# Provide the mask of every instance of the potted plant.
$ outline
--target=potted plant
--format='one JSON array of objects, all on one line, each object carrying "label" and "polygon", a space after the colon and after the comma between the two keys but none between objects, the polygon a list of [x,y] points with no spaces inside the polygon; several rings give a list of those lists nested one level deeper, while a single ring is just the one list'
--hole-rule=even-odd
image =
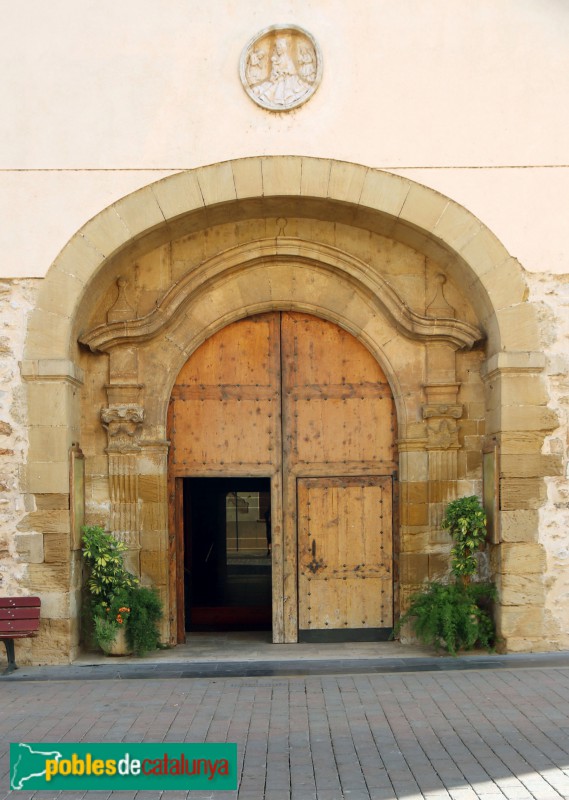
[{"label": "potted plant", "polygon": [[454,543],[451,552],[451,579],[447,582],[433,581],[424,590],[411,595],[409,608],[397,623],[394,633],[397,634],[405,623],[409,622],[418,638],[425,643],[439,647],[454,655],[460,650],[470,650],[478,645],[492,651],[495,641],[495,628],[489,609],[492,600],[496,599],[496,588],[492,583],[473,580],[479,568],[476,553],[484,547],[486,536],[486,515],[476,495],[453,500],[445,509],[442,526],[449,531]]},{"label": "potted plant", "polygon": [[107,606],[94,605],[93,622],[95,640],[106,655],[130,655],[133,651],[126,638],[126,626],[131,608],[125,605],[126,599],[117,597]]},{"label": "potted plant", "polygon": [[88,594],[86,605],[87,613],[95,641],[106,654],[119,655],[133,653],[141,655],[159,646],[159,635],[158,624],[162,616],[162,604],[155,590],[140,585],[139,580],[124,567],[123,554],[127,547],[100,526],[84,526],[83,531],[83,553],[88,574],[86,583]]}]

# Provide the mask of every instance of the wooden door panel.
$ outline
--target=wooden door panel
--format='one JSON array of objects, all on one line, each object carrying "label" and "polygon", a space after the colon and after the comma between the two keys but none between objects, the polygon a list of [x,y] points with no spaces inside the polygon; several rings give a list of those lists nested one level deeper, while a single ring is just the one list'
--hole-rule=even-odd
[{"label": "wooden door panel", "polygon": [[278,314],[268,314],[242,320],[221,330],[203,343],[182,368],[172,393],[172,440],[171,465],[176,474],[204,474],[208,472],[239,474],[250,472],[270,474],[280,462],[280,366],[279,321]]},{"label": "wooden door panel", "polygon": [[274,461],[275,433],[268,417],[268,409],[277,407],[277,399],[257,392],[255,397],[225,398],[221,400],[211,399],[202,399],[192,404],[189,414],[187,404],[174,406],[173,421],[177,437],[186,444],[176,449],[173,465],[185,472],[199,472],[205,468],[214,469],[227,469],[234,472],[244,465],[270,468]]},{"label": "wooden door panel", "polygon": [[[370,352],[349,333],[332,323],[297,312],[282,313],[281,342],[283,373],[283,466],[299,480],[289,480],[285,486],[284,505],[288,512],[287,542],[297,535],[298,627],[300,632],[340,631],[353,632],[389,631],[393,624],[393,608],[391,476],[395,463],[396,418],[393,397],[385,374]],[[320,473],[314,473],[314,464],[319,465]],[[296,511],[298,531],[293,526]],[[387,471],[390,477],[377,477]]]},{"label": "wooden door panel", "polygon": [[298,503],[299,624],[300,630],[325,630],[390,629],[393,625],[391,477],[381,476],[342,478],[298,478]]},{"label": "wooden door panel", "polygon": [[278,334],[278,314],[265,314],[240,320],[220,330],[204,342],[189,359],[179,373],[176,386],[236,386],[259,385],[272,386],[275,368],[274,355],[275,338]]},{"label": "wooden door panel", "polygon": [[374,398],[375,402],[366,402],[366,397],[349,398],[338,400],[313,396],[308,402],[300,402],[293,392],[290,396],[290,403],[294,408],[291,421],[291,431],[295,447],[293,454],[295,462],[301,464],[320,463],[339,464],[347,462],[392,462],[394,457],[393,449],[394,429],[394,410],[391,398]]},{"label": "wooden door panel", "polygon": [[317,317],[297,312],[282,312],[282,333],[283,341],[292,342],[291,346],[283,348],[283,362],[288,374],[286,380],[296,386],[308,386],[323,387],[348,384],[387,383],[385,375],[375,358],[352,334],[332,323]]},{"label": "wooden door panel", "polygon": [[[348,463],[393,463],[396,421],[393,397],[385,375],[377,362],[365,347],[350,334],[332,323],[303,314],[288,312],[282,314],[281,341],[283,372],[283,392],[285,436],[290,445],[286,455],[291,466],[316,463],[339,466]],[[343,474],[339,467],[335,474]]]}]

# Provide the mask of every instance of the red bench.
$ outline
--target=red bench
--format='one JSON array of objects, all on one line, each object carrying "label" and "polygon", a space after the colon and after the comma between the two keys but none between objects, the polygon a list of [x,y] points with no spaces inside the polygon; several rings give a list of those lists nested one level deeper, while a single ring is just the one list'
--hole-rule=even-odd
[{"label": "red bench", "polygon": [[16,670],[14,639],[31,637],[36,636],[39,629],[41,601],[39,597],[0,597],[0,639],[5,643],[8,665],[2,674],[8,674]]}]

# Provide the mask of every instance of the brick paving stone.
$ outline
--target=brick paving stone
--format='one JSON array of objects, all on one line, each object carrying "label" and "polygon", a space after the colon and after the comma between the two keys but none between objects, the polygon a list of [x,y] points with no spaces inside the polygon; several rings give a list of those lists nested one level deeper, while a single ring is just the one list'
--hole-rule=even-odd
[{"label": "brick paving stone", "polygon": [[[77,796],[80,797],[87,797],[91,800],[108,800],[112,793],[108,791],[103,791],[91,790],[84,793],[78,793]],[[70,800],[74,797],[75,793],[73,792],[66,791],[64,796],[62,792],[62,796]],[[39,797],[43,797],[43,791]],[[14,795],[17,793],[13,793]]]},{"label": "brick paving stone", "polygon": [[452,788],[448,790],[450,795],[453,800],[477,800],[477,795],[473,788]]},{"label": "brick paving stone", "polygon": [[[0,800],[110,800],[226,800],[382,800],[426,798],[430,800],[550,800],[569,797],[569,667],[552,668],[450,671],[281,678],[222,678],[30,682],[0,683]],[[239,792],[167,792],[9,793],[7,742],[18,741],[237,741],[240,776]]]},{"label": "brick paving stone", "polygon": [[504,796],[502,792],[496,793],[482,793],[477,790],[476,795],[479,800],[503,800]]},{"label": "brick paving stone", "polygon": [[510,800],[531,800],[532,796],[526,788],[516,788],[506,787],[503,791],[505,796]]},{"label": "brick paving stone", "polygon": [[370,800],[392,800],[396,796],[394,793],[393,788],[389,788],[381,789],[383,788],[376,789],[372,788],[370,791]]}]

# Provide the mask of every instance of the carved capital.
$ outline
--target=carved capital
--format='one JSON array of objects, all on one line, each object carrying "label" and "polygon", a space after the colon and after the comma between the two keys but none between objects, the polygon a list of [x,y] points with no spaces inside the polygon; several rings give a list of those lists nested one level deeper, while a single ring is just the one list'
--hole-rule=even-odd
[{"label": "carved capital", "polygon": [[140,438],[144,416],[144,410],[142,406],[135,404],[117,404],[101,410],[101,421],[108,434],[108,451],[123,453],[140,451]]},{"label": "carved capital", "polygon": [[463,406],[459,404],[430,403],[425,405],[422,407],[423,419],[428,419],[433,417],[454,419],[456,420],[462,418]]}]

